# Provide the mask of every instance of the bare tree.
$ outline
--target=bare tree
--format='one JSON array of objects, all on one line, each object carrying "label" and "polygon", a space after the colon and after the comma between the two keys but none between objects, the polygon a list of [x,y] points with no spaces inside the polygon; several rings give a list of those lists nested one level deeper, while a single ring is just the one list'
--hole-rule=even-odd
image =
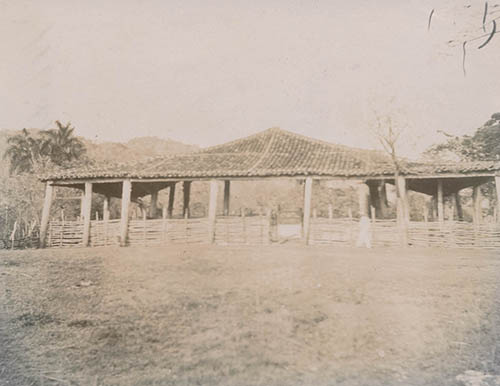
[{"label": "bare tree", "polygon": [[391,115],[384,118],[377,116],[376,119],[376,126],[374,130],[374,134],[378,141],[382,146],[386,153],[390,156],[394,170],[394,182],[396,193],[398,218],[402,219],[401,224],[403,231],[403,241],[406,245],[408,235],[407,224],[409,220],[408,216],[409,210],[408,203],[406,199],[406,192],[402,190],[405,189],[399,182],[402,169],[401,163],[402,163],[401,159],[398,154],[398,142],[400,139],[403,132],[403,126],[396,126]]}]

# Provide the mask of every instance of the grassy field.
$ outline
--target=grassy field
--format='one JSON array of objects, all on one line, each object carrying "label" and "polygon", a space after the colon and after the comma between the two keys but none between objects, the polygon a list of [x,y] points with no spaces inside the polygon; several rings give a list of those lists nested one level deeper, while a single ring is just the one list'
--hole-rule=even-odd
[{"label": "grassy field", "polygon": [[474,385],[481,375],[483,384],[494,384],[500,371],[500,262],[496,252],[421,249],[395,250],[354,250],[294,245],[259,247],[174,246],[166,248],[107,248],[0,252],[0,385],[394,385]]}]

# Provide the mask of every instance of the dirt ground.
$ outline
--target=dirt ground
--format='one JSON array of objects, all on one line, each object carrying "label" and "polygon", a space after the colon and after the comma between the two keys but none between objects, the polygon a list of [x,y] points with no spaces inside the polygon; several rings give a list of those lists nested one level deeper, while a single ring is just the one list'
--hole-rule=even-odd
[{"label": "dirt ground", "polygon": [[396,250],[390,249],[357,250],[293,245],[274,245],[262,247],[175,246],[159,248],[102,248],[0,252],[0,385],[365,385],[475,385],[496,384],[500,370],[500,260],[497,252],[419,249]]}]

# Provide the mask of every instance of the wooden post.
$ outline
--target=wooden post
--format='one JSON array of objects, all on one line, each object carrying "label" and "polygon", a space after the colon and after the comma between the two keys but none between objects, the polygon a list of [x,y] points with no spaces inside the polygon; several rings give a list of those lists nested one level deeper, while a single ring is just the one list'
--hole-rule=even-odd
[{"label": "wooden post", "polygon": [[84,217],[85,205],[84,201],[85,199],[85,191],[83,191],[81,192],[80,209],[80,219],[84,220],[83,219]]},{"label": "wooden post", "polygon": [[105,196],[103,203],[103,220],[107,222],[110,218],[110,212],[109,208],[110,202],[110,198],[109,196]]},{"label": "wooden post", "polygon": [[333,208],[332,204],[329,204],[328,207],[328,216],[329,220],[332,220],[333,218]]},{"label": "wooden post", "polygon": [[188,217],[190,216],[189,209],[190,199],[191,181],[184,181],[183,186],[183,217],[187,216],[186,215],[186,213]]},{"label": "wooden post", "polygon": [[453,222],[455,219],[455,214],[456,210],[455,206],[455,199],[454,201],[453,196],[454,195],[450,196],[450,203],[448,215],[448,221],[449,221]]},{"label": "wooden post", "polygon": [[126,246],[127,240],[128,229],[129,217],[129,212],[131,197],[132,184],[130,180],[124,180],[122,184],[122,195],[121,210],[120,233],[120,246]]},{"label": "wooden post", "polygon": [[478,225],[482,222],[482,218],[481,199],[481,195],[480,186],[478,185],[473,187],[473,217],[474,223]]},{"label": "wooden post", "polygon": [[437,179],[437,193],[438,221],[441,223],[445,222],[444,221],[444,206],[443,187],[443,183],[441,179]]},{"label": "wooden post", "polygon": [[271,224],[272,212],[271,208],[267,208],[266,211],[266,233],[264,243],[266,244],[270,244],[271,242]]},{"label": "wooden post", "polygon": [[[388,208],[386,194],[385,182],[383,181],[374,181],[368,184],[369,188],[369,206],[373,206],[375,209],[375,216],[371,216],[372,219],[379,218],[385,218],[387,213]],[[370,208],[370,215],[372,212]]]},{"label": "wooden post", "polygon": [[398,176],[396,180],[396,188],[399,195],[397,203],[397,218],[399,226],[400,236],[400,242],[403,247],[408,247],[408,227],[410,219],[409,212],[409,207],[407,195],[407,188],[406,179],[402,176]]},{"label": "wooden post", "polygon": [[110,202],[110,196],[105,195],[103,203],[103,211],[104,231],[104,245],[108,245],[108,241],[109,227],[108,223],[110,219],[110,208],[109,210]]},{"label": "wooden post", "polygon": [[167,223],[166,218],[167,220],[168,211],[166,206],[163,206],[162,211],[162,241],[164,242],[166,238]]},{"label": "wooden post", "polygon": [[374,222],[376,221],[376,208],[374,206],[370,206],[371,219],[373,223]]},{"label": "wooden post", "polygon": [[500,222],[500,176],[495,176],[494,181],[495,179],[496,196],[497,200],[497,204],[496,208],[497,208],[496,212],[497,216],[497,222]]},{"label": "wooden post", "polygon": [[432,196],[430,202],[430,209],[433,221],[436,221],[437,217],[437,195],[435,194],[433,195]]},{"label": "wooden post", "polygon": [[168,218],[172,218],[173,214],[173,210],[175,195],[175,188],[176,184],[175,182],[171,184],[169,188],[168,207],[167,212]]},{"label": "wooden post", "polygon": [[245,214],[245,210],[244,208],[240,208],[240,215],[242,222],[242,226],[243,240],[246,245],[248,242],[248,238],[247,231]]},{"label": "wooden post", "polygon": [[223,210],[223,214],[224,216],[228,216],[230,211],[230,182],[231,181],[228,180],[224,181],[224,199],[223,204],[224,202]]},{"label": "wooden post", "polygon": [[145,210],[144,209],[142,214],[143,216],[143,241],[145,247],[147,244],[147,215]]},{"label": "wooden post", "polygon": [[149,217],[154,219],[156,217],[158,209],[157,207],[158,199],[158,190],[154,190],[151,194],[151,200],[149,210]]},{"label": "wooden post", "polygon": [[84,206],[83,219],[83,228],[82,244],[85,248],[89,245],[90,237],[91,212],[92,192],[92,182],[85,182],[85,186],[83,206]]},{"label": "wooden post", "polygon": [[379,211],[378,218],[386,218],[387,216],[388,206],[387,197],[386,184],[384,180],[382,180],[381,182],[380,180],[380,184],[378,187],[378,195],[379,203],[378,207]]},{"label": "wooden post", "polygon": [[371,215],[369,214],[370,208],[369,210],[370,204],[370,192],[369,187],[367,184],[363,183],[358,186],[358,190],[359,212],[359,216],[361,217],[365,216],[368,217]]},{"label": "wooden post", "polygon": [[[11,243],[11,250],[14,250],[15,244],[15,235],[17,230],[17,226],[18,224],[17,219],[14,223],[13,230],[10,237]],[[62,225],[62,229],[64,229],[64,222]],[[63,233],[64,232],[61,232],[61,236]]]},{"label": "wooden post", "polygon": [[305,179],[304,194],[303,220],[304,237],[306,245],[309,243],[310,229],[311,206],[312,198],[312,185],[313,181],[312,177],[308,177]]},{"label": "wooden post", "polygon": [[454,192],[452,198],[454,202],[454,207],[456,208],[457,220],[459,221],[463,221],[463,211],[461,203],[460,196],[459,192]]},{"label": "wooden post", "polygon": [[212,243],[215,241],[216,219],[217,200],[218,190],[218,181],[214,179],[210,181],[210,188],[209,207],[208,211],[209,231],[209,242]]},{"label": "wooden post", "polygon": [[408,223],[410,219],[409,211],[409,207],[407,193],[407,186],[405,177],[401,176],[398,176],[397,180],[397,184],[396,188],[397,188],[399,193],[401,213],[400,216],[401,216],[400,221],[401,219],[403,223]]}]

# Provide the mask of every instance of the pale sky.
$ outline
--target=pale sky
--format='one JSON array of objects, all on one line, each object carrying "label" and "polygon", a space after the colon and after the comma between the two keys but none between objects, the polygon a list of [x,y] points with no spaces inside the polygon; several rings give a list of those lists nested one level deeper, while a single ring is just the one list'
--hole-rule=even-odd
[{"label": "pale sky", "polygon": [[[333,142],[362,147],[373,147],[377,144],[371,132],[375,115],[390,116],[408,127],[401,153],[413,155],[444,137],[436,132],[440,129],[459,135],[472,132],[500,109],[500,33],[484,49],[478,50],[481,40],[471,43],[467,53],[467,77],[462,74],[461,44],[451,48],[445,43],[467,32],[469,36],[480,36],[484,1],[437,0],[307,1],[140,1],[2,0],[0,4],[0,129],[51,128],[55,120],[71,121],[80,135],[97,140],[125,141],[136,136],[156,136],[204,146],[217,144],[276,126],[295,132]],[[491,18],[500,16],[500,8],[490,1]],[[427,30],[428,14],[435,8],[431,29]]]}]

